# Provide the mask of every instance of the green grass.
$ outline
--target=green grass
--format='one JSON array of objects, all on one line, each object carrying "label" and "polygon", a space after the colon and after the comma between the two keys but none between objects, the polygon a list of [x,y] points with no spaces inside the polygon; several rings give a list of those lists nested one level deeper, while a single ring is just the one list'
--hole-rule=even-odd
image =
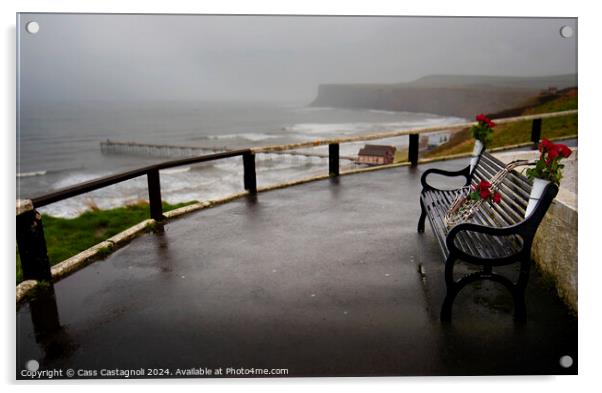
[{"label": "green grass", "polygon": [[408,158],[408,153],[407,149],[399,149],[395,151],[394,161],[392,162],[397,163],[406,162]]},{"label": "green grass", "polygon": [[[494,128],[493,142],[490,148],[507,146],[529,142],[531,135],[531,121],[525,121],[503,125],[500,125]],[[451,137],[450,141],[424,154],[424,158],[434,158],[449,155],[472,152],[474,142],[468,130],[463,130],[456,133]],[[572,115],[563,117],[544,119],[542,122],[542,136],[549,139],[575,135],[578,135],[578,124],[577,115]],[[544,103],[537,103],[523,111],[522,115],[528,115],[542,113],[554,112],[577,109],[577,98],[576,91],[570,91],[551,101]]]},{"label": "green grass", "polygon": [[[51,266],[83,251],[144,220],[150,218],[149,207],[147,203],[141,202],[136,204],[107,210],[94,209],[86,212],[79,216],[71,219],[42,215],[42,219],[48,254]],[[16,273],[16,280],[17,284],[22,281],[22,272],[18,250],[17,250]],[[163,211],[172,210],[195,202],[187,202],[173,205],[163,202]]]}]

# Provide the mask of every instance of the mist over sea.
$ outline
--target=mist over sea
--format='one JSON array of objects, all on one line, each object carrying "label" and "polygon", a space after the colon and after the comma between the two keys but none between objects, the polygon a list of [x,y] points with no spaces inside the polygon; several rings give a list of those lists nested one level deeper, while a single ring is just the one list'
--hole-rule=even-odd
[{"label": "mist over sea", "polygon": [[[421,113],[307,107],[300,105],[282,105],[263,103],[183,102],[127,102],[105,101],[57,102],[21,102],[17,146],[17,198],[29,198],[82,182],[151,163],[171,159],[166,157],[120,154],[102,154],[99,142],[109,139],[113,141],[196,146],[234,149],[256,146],[289,143],[460,122],[464,119]],[[194,166],[175,168],[161,171],[162,198],[168,202],[175,203],[193,200],[205,200],[242,191],[242,160],[238,157]],[[145,176],[44,207],[41,211],[55,216],[74,217],[93,206],[103,209],[120,206],[148,198]],[[276,183],[327,172],[327,159],[286,155],[261,155],[257,155],[257,180],[259,186]],[[341,156],[355,156],[363,143],[341,144]],[[407,145],[407,136],[372,142],[403,147]],[[328,147],[319,147],[314,151],[326,153]],[[351,165],[349,161],[341,161],[342,165]]]}]

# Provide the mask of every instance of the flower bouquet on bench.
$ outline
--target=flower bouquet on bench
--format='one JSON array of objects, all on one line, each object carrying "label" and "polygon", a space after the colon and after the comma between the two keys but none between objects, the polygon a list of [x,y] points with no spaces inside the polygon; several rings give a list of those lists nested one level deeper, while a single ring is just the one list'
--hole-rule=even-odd
[{"label": "flower bouquet on bench", "polygon": [[562,170],[565,166],[559,162],[561,159],[570,157],[572,150],[564,144],[557,144],[545,138],[539,143],[540,159],[534,163],[534,167],[526,170],[526,174],[529,180],[533,182],[533,187],[526,211],[525,216],[529,216],[534,209],[546,186],[551,182],[559,186],[562,175]]},{"label": "flower bouquet on bench", "polygon": [[487,202],[492,204],[496,204],[500,203],[502,197],[498,190],[505,177],[516,167],[532,164],[534,164],[526,160],[517,160],[509,163],[504,168],[493,177],[490,182],[482,180],[476,185],[464,187],[460,190],[460,193],[452,203],[444,218],[444,223],[448,229],[471,218],[481,207],[483,203]]}]

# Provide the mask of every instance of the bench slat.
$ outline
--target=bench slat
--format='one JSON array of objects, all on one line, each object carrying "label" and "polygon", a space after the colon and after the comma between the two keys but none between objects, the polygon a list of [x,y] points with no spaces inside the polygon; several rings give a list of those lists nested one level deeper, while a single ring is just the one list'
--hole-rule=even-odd
[{"label": "bench slat", "polygon": [[[494,157],[490,155],[486,156],[484,154],[481,160],[480,160],[475,172],[479,173],[488,172],[487,176],[494,174],[503,169],[507,165]],[[528,194],[530,190],[531,185],[527,178],[517,172],[514,170],[509,173],[508,178],[511,183],[516,185],[520,187],[524,192]]]},{"label": "bench slat", "polygon": [[[504,238],[477,233],[460,233],[456,239],[457,243],[456,246],[468,253],[482,258],[493,259],[497,258],[501,255],[508,255],[518,249],[522,243],[522,240],[511,237]],[[424,194],[423,201],[427,207],[429,219],[439,242],[441,248],[445,250],[446,256],[448,253],[445,243],[445,239],[448,231],[443,221],[443,218],[454,199],[459,195],[459,191],[429,191]],[[492,219],[489,215],[489,206],[483,206],[483,209],[479,211],[468,221],[489,226],[501,226]]]},{"label": "bench slat", "polygon": [[[488,234],[475,234],[475,236],[479,238],[480,241],[495,244],[495,255],[492,255],[493,258],[501,256],[509,255],[518,250],[522,245],[522,240],[520,236],[514,235],[504,237],[487,235]],[[497,227],[501,226],[495,221],[495,218],[489,217],[488,212],[492,208],[488,206],[482,206],[482,208],[476,212],[477,219],[472,221],[479,221],[480,224],[492,227]]]},{"label": "bench slat", "polygon": [[[507,175],[506,180],[509,184],[517,185],[524,193],[527,199],[530,192],[532,186],[526,177],[521,175],[514,170]],[[494,157],[489,154],[485,153],[482,157],[482,164],[486,167],[494,170],[496,173],[503,168],[507,165],[498,159]]]},{"label": "bench slat", "polygon": [[446,233],[437,222],[437,214],[433,213],[433,206],[432,201],[429,200],[428,196],[423,195],[423,199],[428,213],[427,216],[429,220],[431,226],[436,239],[445,257],[447,257],[449,253],[445,244],[446,237]]},{"label": "bench slat", "polygon": [[[512,185],[515,190],[516,194],[521,196],[523,199],[527,199],[529,195],[530,191],[530,185],[526,186],[523,184],[519,184],[520,175],[513,170],[508,173],[506,178],[501,182],[508,185]],[[496,165],[492,165],[485,162],[478,168],[478,172],[476,172],[478,176],[478,180],[484,179],[485,180],[489,180],[504,168]],[[521,179],[520,183],[522,183]]]},{"label": "bench slat", "polygon": [[[526,186],[523,182],[526,180],[520,178],[523,176],[519,174],[514,170],[509,172],[505,179],[501,183],[512,188],[515,195],[519,197],[524,200],[528,200],[531,189],[531,187],[527,182]],[[479,170],[479,172],[481,175],[480,179],[489,180],[496,174],[503,169],[503,167],[491,165],[485,162]]]},{"label": "bench slat", "polygon": [[[518,180],[513,180],[523,177],[512,170],[502,182],[499,191],[502,195],[502,201],[499,207],[495,211],[506,223],[506,225],[512,225],[522,221],[528,201],[530,190],[529,184],[529,193],[525,191],[526,178],[520,179],[522,186],[517,185]],[[477,184],[481,180],[485,180],[490,181],[504,167],[498,162],[494,162],[483,158],[479,163],[475,174],[477,178],[473,179],[473,184]]]},{"label": "bench slat", "polygon": [[[439,227],[443,228],[443,233],[447,234],[447,229],[443,221],[443,218],[456,197],[460,193],[443,192],[439,191],[435,193],[439,202],[436,205],[438,212],[437,216],[441,223]],[[457,241],[459,242],[458,247],[465,250],[471,254],[476,255],[480,255],[480,252],[472,245],[470,241],[463,236],[458,236]]]},{"label": "bench slat", "polygon": [[[494,253],[493,255],[488,248],[483,248],[482,243],[481,234],[473,234],[476,238],[476,242],[466,233],[462,233],[456,238],[462,241],[461,245],[457,244],[460,248],[465,250],[474,255],[483,257],[490,258],[494,257]],[[442,212],[442,217],[444,216],[451,205],[457,194],[450,198],[452,196],[450,194],[443,196],[446,200],[446,204]],[[482,223],[475,220],[476,217],[474,217],[469,221],[477,223]]]}]

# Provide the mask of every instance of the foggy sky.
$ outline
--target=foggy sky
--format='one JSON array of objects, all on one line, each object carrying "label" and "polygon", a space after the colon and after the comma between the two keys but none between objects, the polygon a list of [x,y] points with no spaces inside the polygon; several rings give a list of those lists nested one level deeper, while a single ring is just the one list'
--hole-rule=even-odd
[{"label": "foggy sky", "polygon": [[[20,91],[22,99],[82,100],[246,100],[308,102],[315,98],[319,83],[395,83],[409,81],[430,74],[448,74],[530,76],[576,73],[576,19],[353,17],[287,17],[140,15],[98,15],[22,14],[20,28]],[[40,23],[40,31],[34,35],[24,32],[24,25],[32,19]],[[559,28],[569,24],[575,31],[575,37],[566,40],[559,35]]]}]

